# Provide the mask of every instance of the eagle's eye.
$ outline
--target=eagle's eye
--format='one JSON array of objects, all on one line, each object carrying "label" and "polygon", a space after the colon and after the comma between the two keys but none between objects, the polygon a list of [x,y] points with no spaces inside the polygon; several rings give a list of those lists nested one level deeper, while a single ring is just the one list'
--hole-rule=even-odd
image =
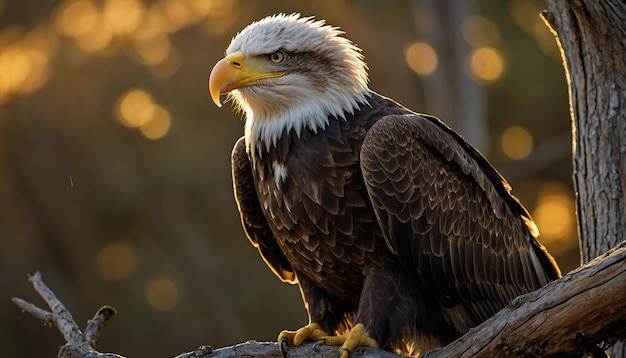
[{"label": "eagle's eye", "polygon": [[285,60],[286,56],[286,55],[283,51],[279,50],[269,55],[269,57],[270,61],[276,64],[280,64],[281,63]]}]

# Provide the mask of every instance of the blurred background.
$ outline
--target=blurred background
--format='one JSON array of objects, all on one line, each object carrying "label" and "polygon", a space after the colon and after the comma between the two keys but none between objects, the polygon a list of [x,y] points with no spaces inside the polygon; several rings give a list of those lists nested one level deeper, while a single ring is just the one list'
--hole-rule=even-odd
[{"label": "blurred background", "polygon": [[218,347],[249,340],[273,340],[281,329],[299,327],[308,321],[296,286],[279,283],[244,236],[232,194],[229,159],[232,145],[242,133],[243,121],[228,105],[218,110],[207,93],[207,77],[234,35],[253,20],[279,12],[313,15],[343,29],[362,49],[370,69],[371,88],[415,110],[439,116],[479,148],[510,182],[514,191],[535,218],[545,243],[566,273],[579,265],[574,197],[571,182],[571,145],[566,83],[555,39],[538,17],[545,4],[538,0],[425,0],[403,1],[350,0],[272,1],[236,0],[58,0],[18,1],[0,0],[0,271],[0,357],[51,357],[64,342],[60,334],[17,309],[10,300],[14,295],[42,305],[26,278],[38,270],[83,327],[100,306],[108,303],[119,310],[102,335],[97,349],[135,357],[155,356],[170,357],[206,344]]}]

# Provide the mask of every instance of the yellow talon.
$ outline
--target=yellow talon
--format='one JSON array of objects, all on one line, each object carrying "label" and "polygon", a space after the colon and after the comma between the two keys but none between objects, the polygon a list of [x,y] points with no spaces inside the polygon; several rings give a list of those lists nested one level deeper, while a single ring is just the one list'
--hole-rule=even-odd
[{"label": "yellow talon", "polygon": [[308,340],[317,340],[330,335],[325,331],[316,323],[309,323],[309,324],[295,331],[290,331],[284,330],[279,334],[278,338],[278,342],[281,342],[281,340],[286,338],[289,343],[295,345],[293,346],[298,346]]},{"label": "yellow talon", "polygon": [[378,347],[378,343],[372,338],[368,334],[363,324],[359,323],[348,332],[337,336],[322,337],[325,345],[341,345],[340,354],[342,358],[348,358],[350,353],[357,347],[361,346],[368,347]]}]

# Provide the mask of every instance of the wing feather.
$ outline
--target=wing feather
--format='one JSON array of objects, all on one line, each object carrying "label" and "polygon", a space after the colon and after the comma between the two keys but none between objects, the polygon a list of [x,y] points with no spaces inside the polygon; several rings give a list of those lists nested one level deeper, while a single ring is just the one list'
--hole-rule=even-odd
[{"label": "wing feather", "polygon": [[468,327],[477,324],[494,314],[516,296],[536,289],[561,275],[553,260],[536,240],[527,222],[530,215],[510,193],[510,187],[485,159],[459,136],[435,118],[412,114],[402,115],[389,115],[379,120],[369,131],[361,150],[361,167],[367,188],[379,222],[388,245],[406,267],[411,268],[419,275],[433,295],[450,307],[463,304],[474,322],[468,322]]},{"label": "wing feather", "polygon": [[236,200],[240,214],[243,227],[249,240],[259,251],[264,261],[281,280],[289,282],[296,282],[296,277],[293,269],[280,249],[268,225],[260,205],[254,183],[250,162],[246,151],[244,138],[243,137],[238,140],[233,149],[231,157],[233,186]]}]

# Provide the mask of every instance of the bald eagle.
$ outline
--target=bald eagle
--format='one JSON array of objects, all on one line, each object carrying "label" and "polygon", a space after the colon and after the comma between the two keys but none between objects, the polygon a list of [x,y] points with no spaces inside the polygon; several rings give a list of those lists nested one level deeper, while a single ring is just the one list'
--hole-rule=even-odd
[{"label": "bald eagle", "polygon": [[214,66],[209,79],[209,91],[216,105],[221,106],[220,95],[226,94],[245,115],[245,133],[236,143],[231,156],[234,191],[245,233],[272,271],[281,280],[299,285],[310,323],[295,331],[281,331],[279,338],[295,345],[322,338],[326,344],[339,345],[345,358],[355,346],[375,346],[405,354],[415,354],[451,342],[504,307],[515,297],[537,289],[561,276],[554,259],[537,240],[538,230],[527,211],[511,193],[509,184],[477,150],[437,118],[412,111],[368,88],[367,67],[359,48],[343,36],[343,31],[307,16],[279,14],[252,23],[233,38],[223,59]]}]

